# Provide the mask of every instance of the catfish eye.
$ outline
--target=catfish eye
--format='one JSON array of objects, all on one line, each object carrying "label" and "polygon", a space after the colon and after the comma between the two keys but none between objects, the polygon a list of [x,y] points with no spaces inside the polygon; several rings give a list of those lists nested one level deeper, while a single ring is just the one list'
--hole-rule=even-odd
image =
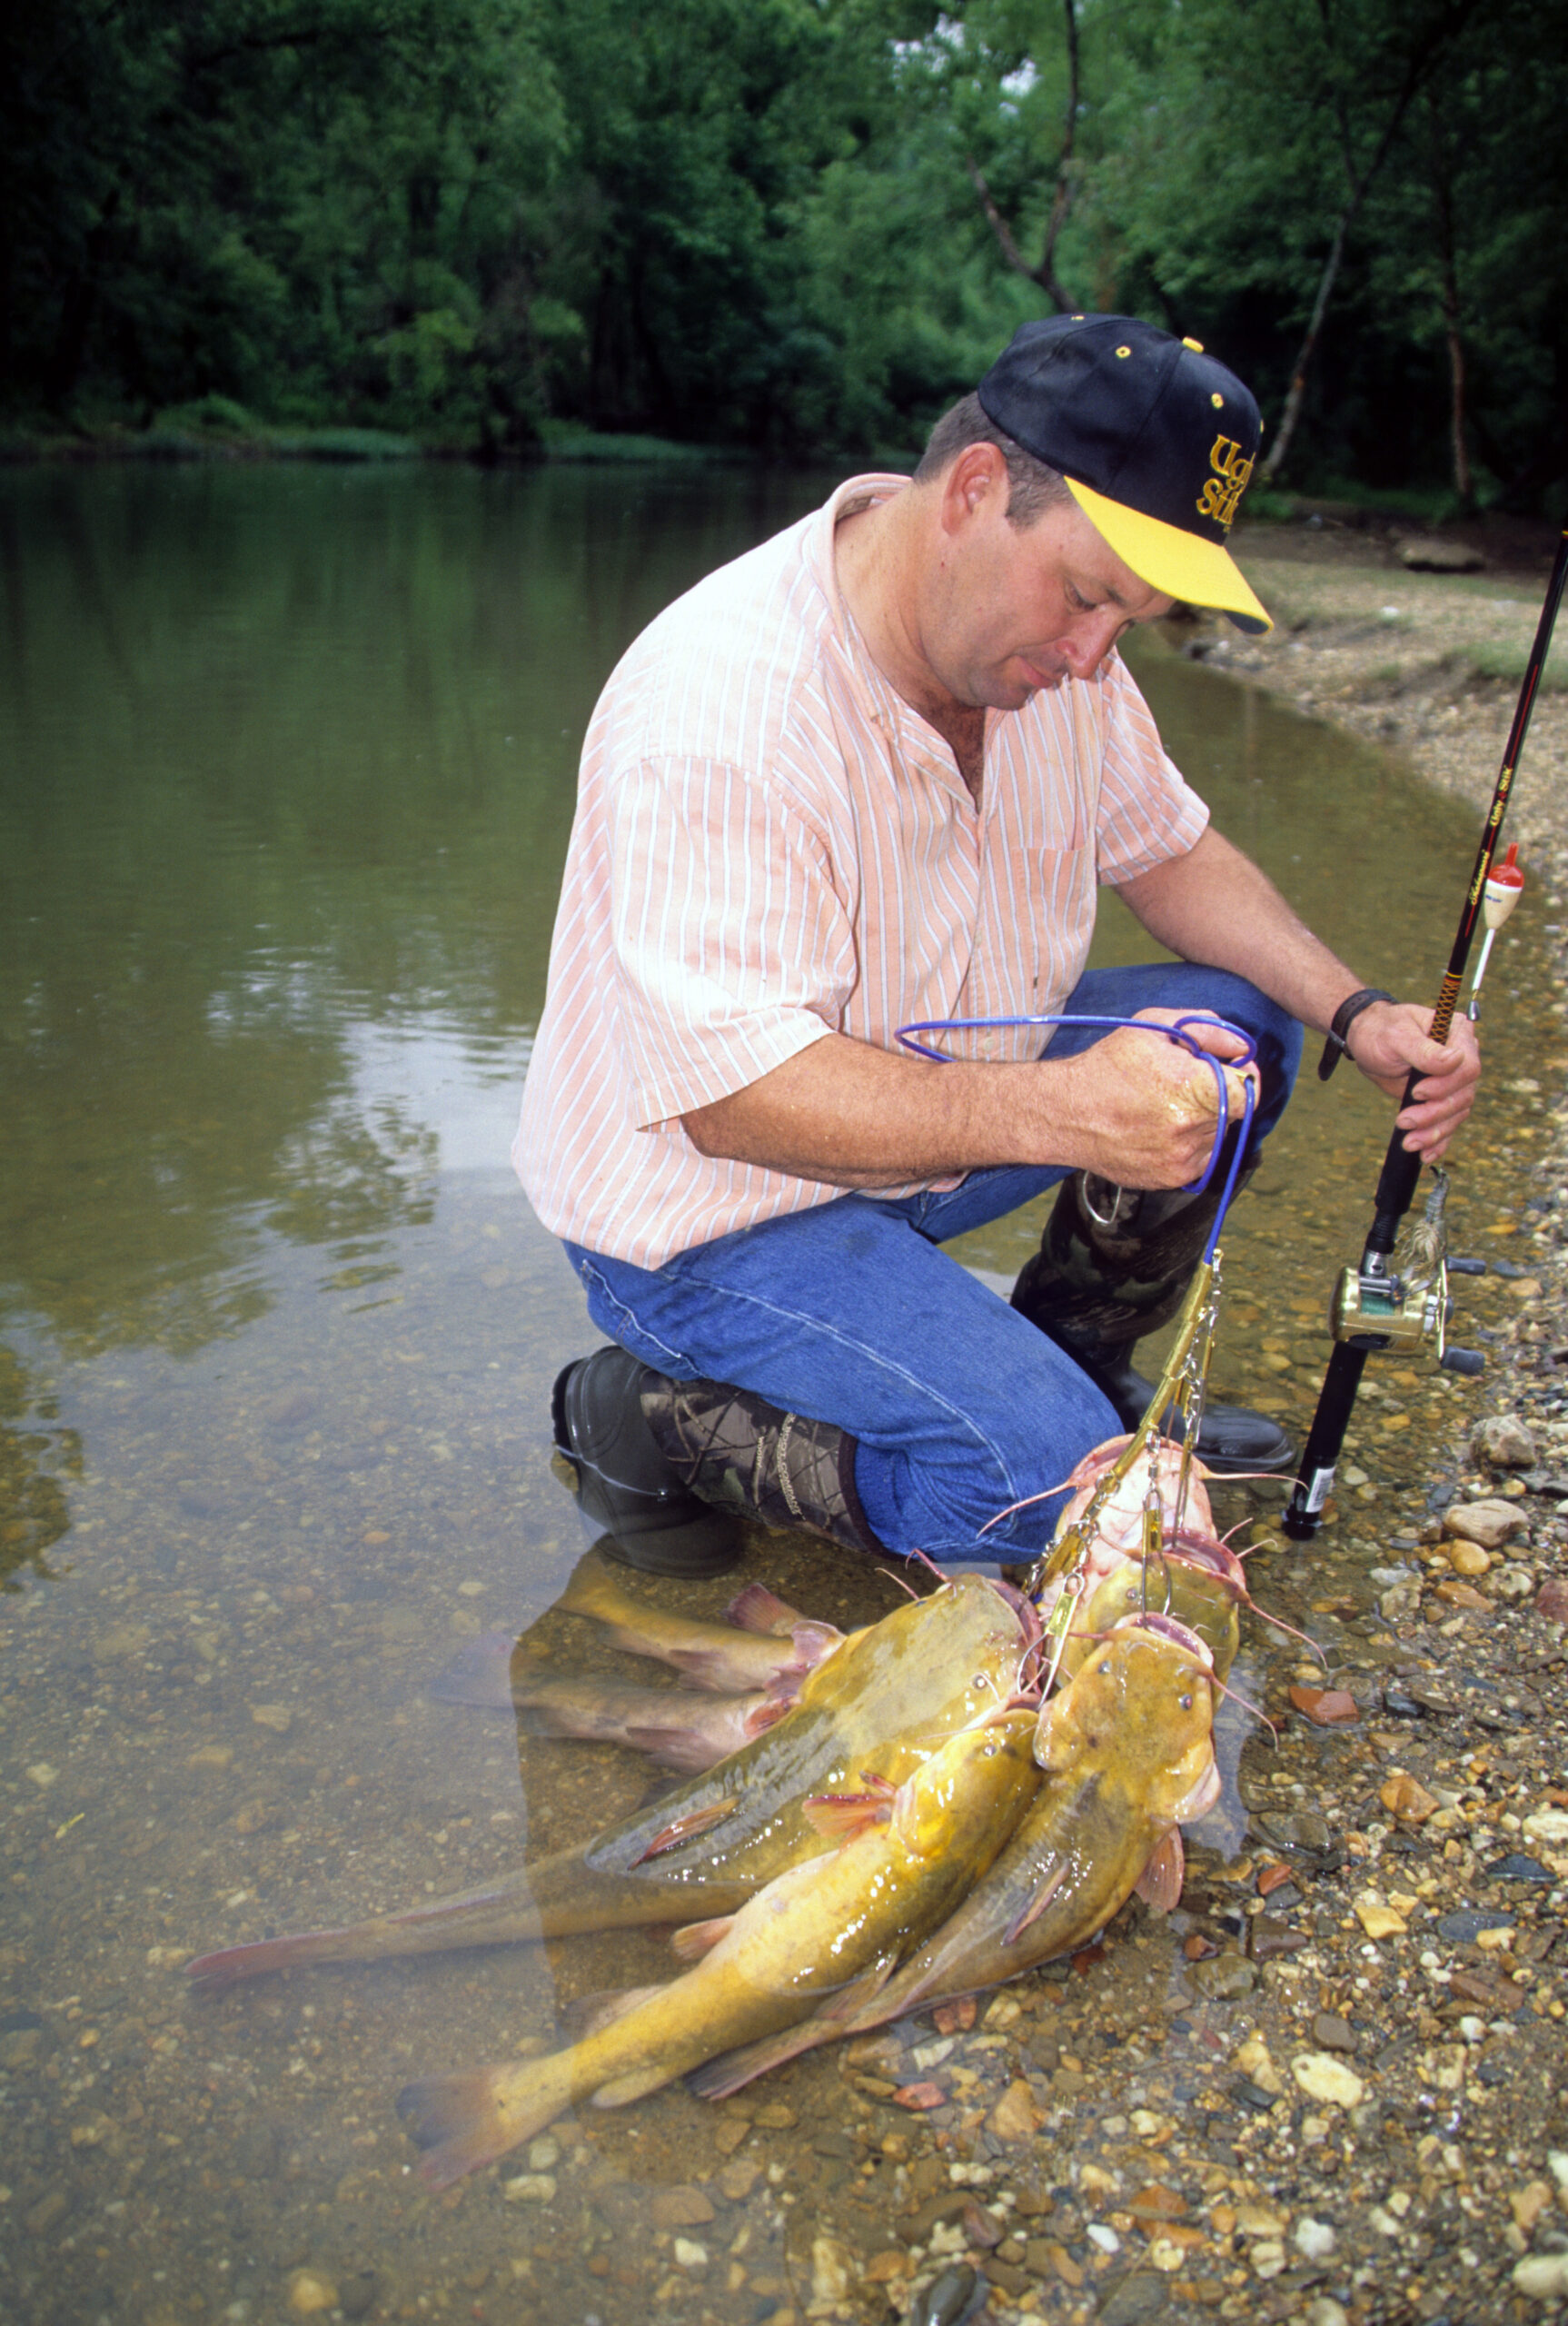
[{"label": "catfish eye", "polygon": [[1099,1674],[1103,1675],[1110,1674],[1111,1665],[1108,1659],[1102,1662],[1098,1668]]},{"label": "catfish eye", "polygon": [[1193,1696],[1189,1694],[1184,1694],[1178,1699],[1179,1706],[1186,1711],[1193,1708]]}]

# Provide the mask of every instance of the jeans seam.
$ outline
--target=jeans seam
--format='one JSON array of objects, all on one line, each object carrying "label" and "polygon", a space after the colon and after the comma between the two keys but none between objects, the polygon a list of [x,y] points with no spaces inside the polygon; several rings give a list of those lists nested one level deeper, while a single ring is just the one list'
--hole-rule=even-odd
[{"label": "jeans seam", "polygon": [[699,1370],[694,1360],[683,1352],[673,1348],[640,1321],[635,1311],[615,1294],[605,1277],[585,1258],[581,1264],[581,1276],[586,1285],[590,1277],[597,1287],[604,1304],[617,1318],[624,1318],[636,1336],[655,1347],[670,1361],[677,1375],[690,1378],[698,1377]]},{"label": "jeans seam", "polygon": [[994,1462],[1010,1501],[1017,1483],[1000,1450],[967,1411],[938,1396],[925,1380],[889,1360],[882,1351],[866,1345],[820,1319],[729,1286],[716,1287],[692,1270],[686,1272],[683,1282],[697,1285],[711,1297],[719,1297],[731,1303],[744,1303],[764,1314],[782,1319],[794,1326],[809,1325],[811,1330],[907,1384],[930,1399],[934,1408],[955,1418],[976,1445]]}]

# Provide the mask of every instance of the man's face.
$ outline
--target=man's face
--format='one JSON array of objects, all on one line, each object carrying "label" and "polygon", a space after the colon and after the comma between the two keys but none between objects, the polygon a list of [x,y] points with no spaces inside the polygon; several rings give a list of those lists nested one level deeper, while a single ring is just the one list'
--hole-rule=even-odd
[{"label": "man's face", "polygon": [[1040,688],[1058,686],[1065,677],[1088,678],[1130,624],[1159,618],[1173,601],[1144,582],[1118,558],[1075,502],[1054,504],[1027,529],[1014,526],[1006,519],[1007,481],[999,452],[992,464],[972,458],[994,450],[977,446],[956,462],[944,498],[941,562],[923,598],[919,649],[931,674],[956,701],[969,706],[1017,711]]}]

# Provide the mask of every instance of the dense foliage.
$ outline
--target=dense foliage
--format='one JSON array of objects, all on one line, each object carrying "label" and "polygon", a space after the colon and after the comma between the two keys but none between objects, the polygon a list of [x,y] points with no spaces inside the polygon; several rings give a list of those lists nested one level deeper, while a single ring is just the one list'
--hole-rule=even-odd
[{"label": "dense foliage", "polygon": [[1568,466],[1567,15],[1512,0],[974,0],[944,13],[910,0],[36,0],[0,30],[0,375],[14,414],[144,421],[169,405],[402,429],[475,449],[526,451],[547,419],[789,452],[906,450],[1020,319],[1067,303],[1128,309],[1207,342],[1255,381],[1269,418],[1272,472],[1296,484],[1432,488],[1561,504]]}]

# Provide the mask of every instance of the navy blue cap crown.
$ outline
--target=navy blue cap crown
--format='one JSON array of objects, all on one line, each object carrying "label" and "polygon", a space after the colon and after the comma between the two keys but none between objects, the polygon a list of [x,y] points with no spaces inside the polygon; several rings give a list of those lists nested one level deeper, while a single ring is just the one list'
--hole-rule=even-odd
[{"label": "navy blue cap crown", "polygon": [[1242,382],[1198,345],[1128,317],[1088,314],[1058,316],[1024,324],[978,384],[978,400],[989,419],[1037,458],[1105,499],[1223,548],[1256,456],[1262,428],[1256,403]]}]

